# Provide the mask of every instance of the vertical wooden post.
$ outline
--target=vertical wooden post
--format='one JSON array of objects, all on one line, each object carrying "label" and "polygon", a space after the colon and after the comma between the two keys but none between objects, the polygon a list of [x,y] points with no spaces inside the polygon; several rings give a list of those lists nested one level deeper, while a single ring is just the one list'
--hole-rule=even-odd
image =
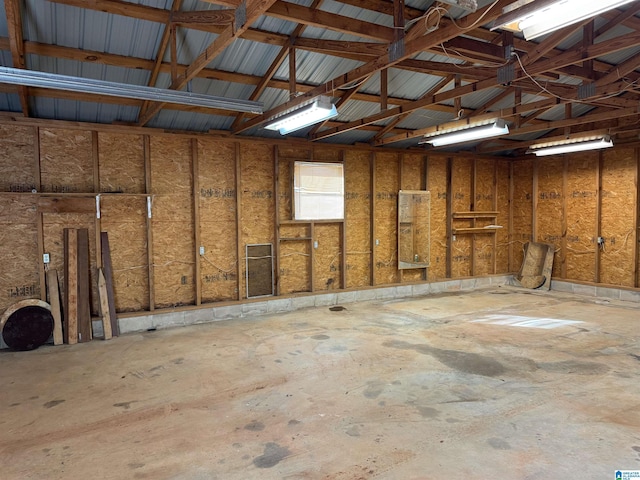
[{"label": "vertical wooden post", "polygon": [[280,276],[280,261],[281,255],[280,232],[280,202],[279,179],[280,175],[279,162],[279,149],[277,145],[273,146],[274,170],[274,187],[275,205],[274,226],[275,250],[274,273],[275,295],[278,296],[281,294]]},{"label": "vertical wooden post", "polygon": [[149,296],[149,310],[154,312],[155,308],[154,275],[153,235],[152,222],[152,178],[151,162],[150,139],[148,135],[144,135],[143,140],[144,163],[145,177],[145,192],[147,195],[147,210],[146,221],[147,243],[148,280]]},{"label": "vertical wooden post", "polygon": [[446,222],[446,235],[447,239],[446,254],[446,278],[452,278],[452,232],[453,222],[452,218],[453,210],[452,177],[453,165],[453,161],[450,156],[447,160],[447,170],[446,174],[447,178],[447,185]]},{"label": "vertical wooden post", "polygon": [[310,253],[310,272],[311,292],[315,291],[314,273],[315,267],[315,236],[315,222],[311,220],[310,225],[310,233],[311,241],[310,239],[311,244]]},{"label": "vertical wooden post", "polygon": [[600,283],[600,269],[601,251],[600,246],[598,243],[598,237],[600,236],[601,226],[602,195],[602,173],[604,162],[602,151],[599,151],[598,160],[596,171],[596,219],[594,237],[595,250],[594,267],[594,283]]},{"label": "vertical wooden post", "polygon": [[202,245],[200,227],[200,213],[199,208],[200,198],[199,175],[199,163],[198,140],[194,138],[191,142],[192,174],[192,189],[193,211],[194,237],[194,255],[195,259],[194,280],[196,288],[196,305],[201,305],[202,297],[201,272],[201,261],[200,248]]},{"label": "vertical wooden post", "polygon": [[[428,190],[429,180],[428,157],[427,155],[424,155],[422,165],[423,174],[421,177],[421,190]],[[425,267],[427,268],[422,269],[422,280],[427,281],[429,277],[428,272],[430,267]],[[431,221],[430,214],[428,220],[430,224]],[[428,260],[429,264],[431,262],[430,255]],[[431,240],[429,234],[429,243]]]},{"label": "vertical wooden post", "polygon": [[370,155],[370,236],[371,250],[370,273],[371,277],[370,282],[372,287],[376,285],[376,267],[375,265],[377,249],[376,244],[376,231],[375,227],[376,211],[375,193],[376,181],[376,156],[373,151]]},{"label": "vertical wooden post", "polygon": [[634,287],[640,287],[640,248],[638,244],[640,241],[640,193],[638,189],[640,181],[640,149],[635,147],[634,151],[636,164],[634,183],[636,195],[635,198],[635,207],[636,211],[633,238],[633,257],[635,261],[634,264]]},{"label": "vertical wooden post", "polygon": [[[470,194],[470,211],[475,211],[476,196],[477,186],[477,162],[476,158],[472,158],[472,164]],[[471,236],[470,268],[470,272],[471,276],[475,276],[476,269],[475,267],[476,263],[475,259],[476,255],[476,235],[474,232]],[[472,226],[474,229],[477,225],[477,221],[475,217],[472,220]]]},{"label": "vertical wooden post", "polygon": [[[399,153],[398,170],[398,191],[402,190],[403,186],[404,174],[404,155]],[[399,249],[400,251],[399,238],[400,227],[399,220],[399,196],[398,194],[397,207],[397,219],[396,223],[397,227],[396,238],[397,246],[396,250],[398,257],[396,265],[399,265]],[[404,278],[404,270],[399,268],[399,282],[403,284]],[[415,224],[413,228],[415,232]]]},{"label": "vertical wooden post", "polygon": [[76,255],[77,253],[77,319],[78,341],[82,343],[92,340],[92,322],[91,317],[90,294],[89,265],[90,267],[89,254],[89,246],[88,229],[83,228],[77,230]]},{"label": "vertical wooden post", "polygon": [[40,149],[40,142],[39,127],[33,127],[34,135],[34,186],[37,192],[42,192],[41,177]]},{"label": "vertical wooden post", "polygon": [[37,226],[37,231],[38,253],[39,257],[38,259],[39,273],[40,295],[41,300],[46,301],[46,280],[45,278],[47,266],[44,263],[44,238],[43,215],[44,214],[39,211],[36,212]]},{"label": "vertical wooden post", "polygon": [[537,159],[533,159],[533,167],[532,190],[532,227],[531,240],[536,242],[538,237],[537,232],[537,217],[538,195],[539,195],[538,188],[538,164]]},{"label": "vertical wooden post", "polygon": [[[343,289],[347,288],[347,245],[346,226],[347,228],[346,201],[343,204],[343,220],[341,226],[341,288]],[[345,170],[345,150],[340,151],[341,160],[343,167],[343,175]]]},{"label": "vertical wooden post", "polygon": [[387,110],[388,106],[388,70],[389,69],[385,68],[380,71],[380,87],[381,91],[380,100],[380,110],[383,111]]},{"label": "vertical wooden post", "polygon": [[242,198],[241,189],[241,159],[240,144],[236,142],[234,145],[235,171],[236,206],[236,216],[237,260],[236,266],[237,274],[237,299],[241,301],[243,297],[242,278],[242,262],[243,258],[242,237],[242,224],[241,220],[242,216],[242,206],[241,202]]},{"label": "vertical wooden post", "polygon": [[514,165],[513,161],[509,161],[509,183],[508,206],[508,272],[515,272],[514,259],[514,250],[513,246],[514,242],[514,174]]},{"label": "vertical wooden post", "polygon": [[568,186],[568,166],[569,160],[566,154],[563,159],[563,172],[562,195],[562,209],[561,242],[561,265],[560,272],[561,278],[567,278],[567,232],[568,228],[567,209],[567,201],[566,201]]},{"label": "vertical wooden post", "polygon": [[[498,196],[499,192],[498,187],[498,160],[494,160],[493,188],[493,198],[492,205],[493,211],[498,211]],[[497,273],[497,238],[498,236],[496,231],[496,234],[492,235],[493,245],[493,262],[492,271],[494,275]]]},{"label": "vertical wooden post", "polygon": [[48,297],[48,301],[51,306],[51,312],[54,320],[53,337],[54,345],[59,345],[63,343],[63,339],[62,320],[60,300],[59,284],[57,270],[53,269],[47,270],[47,280],[49,296]]},{"label": "vertical wooden post", "polygon": [[99,139],[98,132],[94,130],[92,133],[92,149],[93,171],[93,184],[94,182],[93,190],[96,195],[96,206],[95,229],[96,262],[96,268],[102,268],[100,235],[101,231],[101,215],[98,209],[98,205],[100,205],[100,178],[99,155]]}]

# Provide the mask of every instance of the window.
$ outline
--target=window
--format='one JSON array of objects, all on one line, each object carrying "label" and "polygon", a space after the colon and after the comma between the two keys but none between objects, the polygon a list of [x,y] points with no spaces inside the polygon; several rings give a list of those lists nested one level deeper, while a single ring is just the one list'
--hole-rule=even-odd
[{"label": "window", "polygon": [[294,171],[294,220],[344,220],[344,174],[343,165],[339,163],[295,162]]}]

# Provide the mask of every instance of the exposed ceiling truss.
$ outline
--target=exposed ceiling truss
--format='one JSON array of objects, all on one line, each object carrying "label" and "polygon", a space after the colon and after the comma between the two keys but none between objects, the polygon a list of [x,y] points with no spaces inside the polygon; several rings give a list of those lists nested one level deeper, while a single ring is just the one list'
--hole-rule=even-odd
[{"label": "exposed ceiling truss", "polygon": [[[491,31],[487,27],[513,0],[479,0],[477,11],[469,13],[449,4],[426,0],[407,6],[403,0],[309,0],[292,3],[281,0],[159,0],[155,3],[117,0],[3,0],[7,27],[0,30],[0,48],[9,67],[38,70],[43,58],[60,69],[51,73],[67,73],[59,66],[102,66],[104,76],[109,70],[143,72],[145,85],[173,89],[191,89],[195,80],[201,88],[241,92],[243,100],[264,101],[266,111],[260,115],[48,89],[0,84],[0,93],[7,99],[2,109],[12,115],[39,117],[42,99],[133,108],[135,118],[100,118],[104,121],[144,126],[163,126],[160,112],[209,115],[219,119],[208,128],[213,134],[266,136],[264,125],[272,117],[302,105],[322,94],[333,97],[341,116],[304,131],[308,140],[344,143],[365,142],[381,147],[415,147],[423,136],[440,129],[504,118],[512,131],[506,136],[465,147],[482,154],[520,154],[537,141],[551,141],[571,136],[612,135],[617,144],[638,142],[640,125],[640,1],[561,29],[533,43],[509,32]],[[146,45],[154,54],[145,56],[110,49],[107,42],[100,48],[85,48],[122,31],[124,20],[157,33]],[[61,19],[43,22],[41,3],[46,3],[50,13],[61,15],[75,12],[85,36],[68,41],[52,41],[57,32],[42,32],[43,25],[62,23]],[[260,50],[263,61],[245,65],[228,52],[233,45],[241,55]],[[92,30],[114,29],[93,43],[85,40]],[[108,26],[94,24],[108,19]]]}]

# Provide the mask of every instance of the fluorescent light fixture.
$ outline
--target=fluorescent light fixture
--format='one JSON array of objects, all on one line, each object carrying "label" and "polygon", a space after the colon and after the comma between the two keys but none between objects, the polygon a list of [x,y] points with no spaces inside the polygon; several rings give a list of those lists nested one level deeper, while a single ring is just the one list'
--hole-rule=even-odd
[{"label": "fluorescent light fixture", "polygon": [[263,103],[212,96],[182,91],[104,81],[8,67],[0,67],[0,83],[37,87],[110,96],[179,104],[261,114],[263,110]]},{"label": "fluorescent light fixture", "polygon": [[321,96],[312,103],[273,119],[265,128],[271,130],[277,130],[283,135],[332,118],[336,117],[338,114],[336,107],[331,102],[329,98],[325,96]]},{"label": "fluorescent light fixture", "polygon": [[491,30],[500,28],[515,31],[522,31],[526,40],[531,40],[559,29],[598,15],[636,0],[536,0],[502,15],[496,19],[492,25]]},{"label": "fluorescent light fixture", "polygon": [[509,130],[504,120],[500,119],[490,124],[466,128],[461,130],[445,132],[437,132],[427,135],[419,144],[429,143],[436,147],[467,142],[477,140],[508,134]]},{"label": "fluorescent light fixture", "polygon": [[613,143],[609,137],[605,137],[586,141],[574,140],[570,140],[564,143],[546,146],[531,146],[527,153],[532,153],[538,156],[544,156],[583,151],[613,147]]}]

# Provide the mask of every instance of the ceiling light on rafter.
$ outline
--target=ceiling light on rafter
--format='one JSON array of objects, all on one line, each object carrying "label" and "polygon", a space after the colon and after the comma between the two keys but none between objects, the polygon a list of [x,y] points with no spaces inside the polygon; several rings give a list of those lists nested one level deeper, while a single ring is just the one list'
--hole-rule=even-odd
[{"label": "ceiling light on rafter", "polygon": [[562,142],[555,142],[552,144],[546,144],[532,145],[526,153],[531,153],[537,156],[544,156],[600,149],[613,147],[613,143],[609,136],[605,136],[593,139],[572,139]]},{"label": "ceiling light on rafter", "polygon": [[504,13],[493,22],[491,30],[500,29],[523,32],[525,40],[531,40],[559,29],[603,13],[636,0],[536,0],[527,2],[516,2],[520,7]]},{"label": "ceiling light on rafter", "polygon": [[259,114],[263,113],[263,102],[258,102],[199,94],[186,91],[166,89],[98,80],[8,67],[0,67],[0,83],[47,88],[76,92],[136,99],[220,109]]},{"label": "ceiling light on rafter", "polygon": [[281,136],[292,132],[335,117],[338,115],[336,107],[331,102],[328,96],[320,96],[312,103],[270,120],[272,121],[264,127],[267,129],[280,131]]},{"label": "ceiling light on rafter", "polygon": [[483,125],[472,126],[466,126],[458,129],[442,130],[429,134],[425,135],[425,139],[419,142],[419,144],[431,144],[435,147],[461,143],[504,135],[509,133],[508,127],[503,119],[498,119],[492,123]]}]

